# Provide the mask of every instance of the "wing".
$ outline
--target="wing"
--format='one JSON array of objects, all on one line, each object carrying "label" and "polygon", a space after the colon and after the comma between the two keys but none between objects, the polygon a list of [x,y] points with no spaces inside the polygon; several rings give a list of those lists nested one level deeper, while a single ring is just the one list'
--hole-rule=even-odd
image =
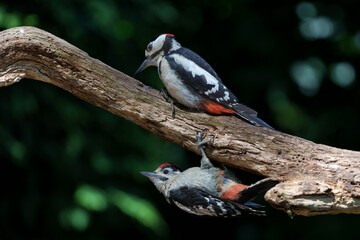
[{"label": "wing", "polygon": [[165,57],[170,66],[175,72],[184,82],[184,84],[197,93],[223,106],[234,108],[234,110],[239,111],[256,116],[258,112],[244,105],[239,103],[237,98],[223,83],[211,66],[197,54],[186,48],[180,48],[169,55]]},{"label": "wing", "polygon": [[253,215],[258,216],[266,216],[264,211],[255,210],[250,207],[239,204],[232,201],[223,200],[215,196],[209,194],[202,190],[194,188],[184,187],[180,188],[175,190],[170,191],[170,197],[175,204],[180,208],[185,211],[192,214],[199,215],[205,215],[219,217],[232,217]]},{"label": "wing", "polygon": [[277,184],[279,183],[279,182],[270,178],[265,178],[249,186],[243,190],[242,189],[241,194],[237,202],[242,204],[247,202],[259,194],[260,192],[269,190]]},{"label": "wing", "polygon": [[218,76],[212,67],[200,56],[196,53],[186,48],[182,47],[177,50],[171,53],[174,54],[179,54],[185,58],[193,62],[201,68],[204,69],[216,79],[220,82],[222,83],[222,81]]}]

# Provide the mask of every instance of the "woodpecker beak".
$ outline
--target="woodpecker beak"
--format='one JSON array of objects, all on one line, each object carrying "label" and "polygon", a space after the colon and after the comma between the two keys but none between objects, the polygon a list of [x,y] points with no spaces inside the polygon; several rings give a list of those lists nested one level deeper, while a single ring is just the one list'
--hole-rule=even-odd
[{"label": "woodpecker beak", "polygon": [[150,55],[148,58],[143,61],[143,62],[137,70],[134,75],[134,77],[139,73],[148,67],[152,65],[152,59]]},{"label": "woodpecker beak", "polygon": [[145,176],[150,178],[150,179],[159,176],[153,172],[140,172],[141,174]]}]

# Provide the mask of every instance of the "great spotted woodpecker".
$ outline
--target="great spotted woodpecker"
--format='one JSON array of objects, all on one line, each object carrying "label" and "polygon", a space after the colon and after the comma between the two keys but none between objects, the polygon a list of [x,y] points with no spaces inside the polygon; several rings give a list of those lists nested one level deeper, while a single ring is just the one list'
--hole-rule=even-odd
[{"label": "great spotted woodpecker", "polygon": [[146,59],[141,65],[135,73],[135,76],[149,66],[156,66],[160,77],[171,97],[181,104],[189,108],[194,109],[216,115],[222,115],[227,114],[236,115],[256,126],[261,126],[274,129],[258,117],[256,111],[240,103],[237,98],[223,83],[211,66],[197,54],[190,50],[181,46],[175,39],[174,35],[170,34],[162,34],[148,44],[145,53]]},{"label": "great spotted woodpecker", "polygon": [[196,134],[198,145],[202,154],[201,167],[192,167],[182,172],[177,165],[170,163],[161,164],[154,172],[140,172],[151,180],[159,191],[163,194],[169,203],[173,203],[183,210],[189,213],[199,215],[204,215],[220,217],[230,217],[254,215],[257,216],[265,216],[265,212],[253,208],[261,206],[247,201],[255,197],[259,192],[268,190],[277,184],[278,182],[269,178],[261,180],[249,186],[240,183],[229,171],[214,167],[207,157],[204,151],[204,144],[208,142],[203,140],[204,130],[200,134]]}]

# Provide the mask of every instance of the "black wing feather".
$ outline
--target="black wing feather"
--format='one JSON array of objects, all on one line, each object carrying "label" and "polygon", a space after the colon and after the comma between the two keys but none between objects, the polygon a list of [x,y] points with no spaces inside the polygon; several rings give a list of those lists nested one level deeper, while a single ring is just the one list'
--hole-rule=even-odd
[{"label": "black wing feather", "polygon": [[[266,216],[264,211],[255,210],[250,207],[242,205],[238,203],[228,200],[221,199],[215,196],[211,195],[204,191],[200,189],[187,187],[182,187],[175,190],[170,191],[170,197],[175,204],[182,209],[193,214],[200,215],[204,215],[220,217],[227,217],[246,216],[251,215],[262,216]],[[186,206],[186,209],[183,207]]]}]

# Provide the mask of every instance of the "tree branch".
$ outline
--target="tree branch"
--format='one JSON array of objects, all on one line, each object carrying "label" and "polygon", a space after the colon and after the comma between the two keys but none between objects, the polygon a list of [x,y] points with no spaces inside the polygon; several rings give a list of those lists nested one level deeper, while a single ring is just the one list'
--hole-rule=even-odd
[{"label": "tree branch", "polygon": [[283,181],[265,194],[266,200],[276,208],[306,216],[322,214],[351,213],[360,213],[360,152],[345,150],[314,143],[297,137],[263,128],[253,126],[233,116],[212,116],[202,113],[197,113],[176,109],[177,113],[176,118],[171,118],[171,107],[157,91],[89,56],[79,49],[49,33],[33,27],[19,27],[0,32],[0,86],[7,86],[26,78],[38,80],[55,85],[92,104],[105,109],[117,115],[135,123],[167,140],[180,145],[191,151],[199,153],[194,135],[195,131],[208,128],[212,134],[216,133],[218,137],[206,150],[210,158],[219,162],[264,176],[268,176]]}]

